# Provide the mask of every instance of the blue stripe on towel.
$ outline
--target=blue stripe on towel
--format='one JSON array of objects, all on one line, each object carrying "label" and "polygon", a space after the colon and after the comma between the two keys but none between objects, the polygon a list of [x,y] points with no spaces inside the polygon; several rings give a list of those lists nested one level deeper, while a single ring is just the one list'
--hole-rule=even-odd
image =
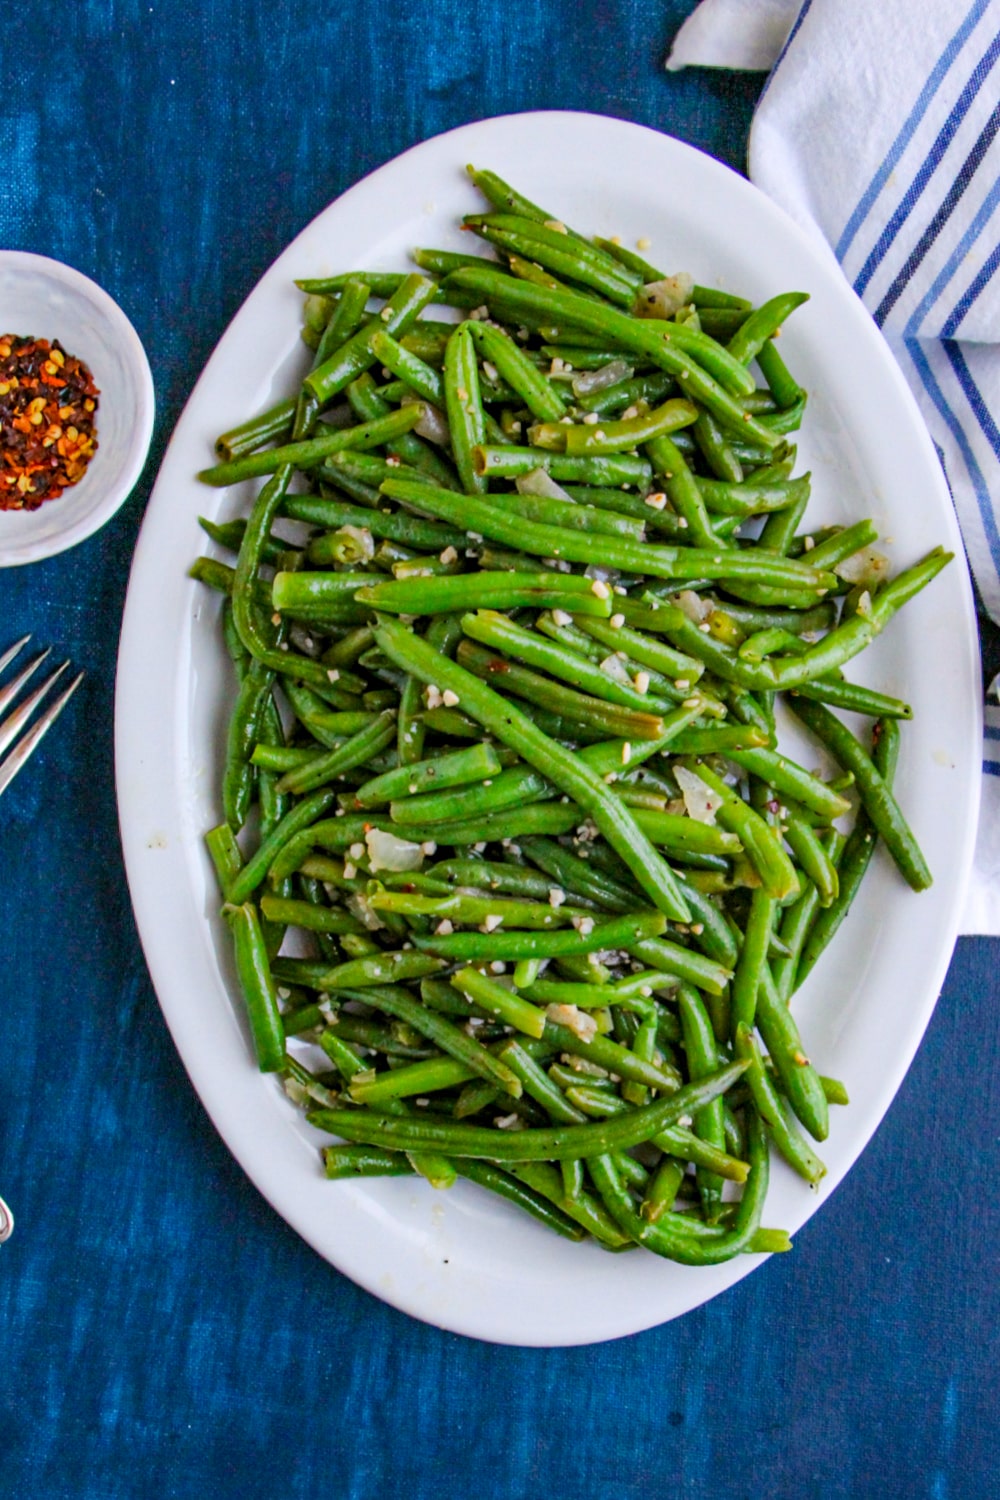
[{"label": "blue stripe on towel", "polygon": [[[904,337],[919,336],[922,323],[949,283],[988,224],[1000,200],[1000,176],[994,182],[969,225],[930,287],[907,321]],[[940,337],[951,337],[968,310],[990,277],[981,280],[983,267],[946,319]]]},{"label": "blue stripe on towel", "polygon": [[1000,35],[995,35],[973,70],[958,99],[946,118],[923,162],[879,237],[854,283],[855,292],[862,296],[918,201],[977,97],[1000,53]]},{"label": "blue stripe on towel", "polygon": [[915,105],[850,218],[835,248],[837,259],[842,262],[858,231],[915,133],[940,85],[972,31],[986,10],[989,0],[976,0],[948,44],[928,78]]},{"label": "blue stripe on towel", "polygon": [[929,397],[951,433],[960,452],[973,485],[985,537],[996,572],[1000,580],[1000,536],[987,484],[963,427],[948,403],[932,371],[919,341],[906,339],[905,346]]},{"label": "blue stripe on towel", "polygon": [[942,326],[941,336],[946,339],[954,336],[966,314],[990,281],[1000,262],[1000,243],[998,243]]},{"label": "blue stripe on towel", "polygon": [[[922,262],[965,192],[1000,128],[1000,103],[998,103],[955,177],[951,187],[935,214],[874,312],[875,321],[881,327],[905,289],[914,272]],[[997,41],[1000,48],[1000,36]]]},{"label": "blue stripe on towel", "polygon": [[968,367],[960,344],[953,340],[946,340],[941,344],[946,355],[979,426],[990,445],[994,455],[1000,458],[1000,432]]},{"label": "blue stripe on towel", "polygon": [[783,61],[803,22],[811,7],[812,0],[805,0],[777,58],[766,80],[757,102],[758,107],[770,88],[771,83],[779,67]]}]

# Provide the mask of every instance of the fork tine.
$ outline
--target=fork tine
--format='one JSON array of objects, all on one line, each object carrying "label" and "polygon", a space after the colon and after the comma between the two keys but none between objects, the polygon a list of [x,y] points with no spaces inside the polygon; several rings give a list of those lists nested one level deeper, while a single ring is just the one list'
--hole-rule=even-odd
[{"label": "fork tine", "polygon": [[31,637],[29,633],[13,644],[0,658],[0,673],[4,670],[17,655],[22,648],[30,641]]},{"label": "fork tine", "polygon": [[[58,717],[85,675],[82,670],[56,699],[49,704],[36,722],[0,765],[0,795],[4,791],[33,752],[45,734]],[[58,674],[54,674],[33,697],[48,687]],[[69,665],[68,661],[59,670],[59,674]]]},{"label": "fork tine", "polygon": [[0,724],[0,755],[10,746],[31,717],[35,709],[43,698],[47,695],[69,665],[68,660],[62,664],[14,709],[7,719]]},{"label": "fork tine", "polygon": [[27,663],[24,667],[0,692],[0,714],[17,696],[23,686],[51,653],[51,646]]}]

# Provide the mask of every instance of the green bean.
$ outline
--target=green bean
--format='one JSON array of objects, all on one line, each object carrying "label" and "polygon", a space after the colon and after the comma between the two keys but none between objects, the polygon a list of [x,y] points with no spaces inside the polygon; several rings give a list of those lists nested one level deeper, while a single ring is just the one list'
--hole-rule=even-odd
[{"label": "green bean", "polygon": [[[729,1181],[744,1183],[748,1176],[748,1167],[745,1161],[738,1160],[699,1137],[691,1130],[681,1125],[674,1125],[658,1132],[651,1139],[650,1144],[683,1161],[695,1164]],[[600,1081],[592,1078],[586,1083],[566,1088],[566,1097],[584,1112],[600,1118],[612,1118],[627,1112],[628,1106],[617,1096],[613,1085],[607,1092],[594,1086]],[[556,1073],[556,1068],[550,1068],[550,1073]]]},{"label": "green bean", "polygon": [[[238,554],[247,524],[241,519],[217,525],[203,517],[198,517],[199,525],[212,540]],[[281,563],[289,558],[295,551],[294,545],[273,534],[264,540],[261,556],[263,561],[272,565]]]},{"label": "green bean", "polygon": [[434,824],[452,821],[466,821],[508,808],[518,807],[553,798],[556,790],[540,773],[529,767],[518,766],[508,768],[486,782],[475,785],[428,792],[392,802],[390,806],[391,816],[397,824]]},{"label": "green bean", "polygon": [[280,790],[300,794],[312,791],[327,784],[352,767],[364,764],[396,739],[396,713],[393,709],[383,711],[375,719],[336,748],[327,751],[286,772],[278,784]]},{"label": "green bean", "polygon": [[489,361],[509,384],[535,417],[542,421],[557,421],[566,413],[566,403],[551,381],[540,371],[509,336],[499,328],[482,322],[470,322],[468,326],[470,337],[483,358]]},{"label": "green bean", "polygon": [[[712,1027],[704,1001],[697,991],[686,985],[680,985],[677,996],[684,1047],[692,1080],[711,1074],[718,1067],[719,1059]],[[725,1145],[722,1098],[718,1097],[695,1116],[694,1127],[698,1136],[721,1151]],[[722,1179],[701,1167],[696,1174],[705,1220],[710,1224],[718,1222],[722,1201]]]},{"label": "green bean", "polygon": [[647,485],[653,476],[651,466],[645,459],[625,453],[594,455],[574,455],[532,447],[483,445],[474,451],[473,458],[477,471],[488,480],[523,477],[541,468],[555,480],[600,485]]},{"label": "green bean", "polygon": [[737,485],[717,480],[699,478],[698,485],[707,510],[713,514],[748,518],[755,515],[782,511],[805,502],[811,491],[811,476],[807,474],[794,479],[787,479],[764,482],[756,474],[752,480]]},{"label": "green bean", "polygon": [[267,953],[256,908],[251,902],[245,901],[241,904],[229,903],[226,913],[234,939],[237,974],[246,1005],[257,1062],[261,1072],[281,1071],[285,1063],[285,1039],[278,1007],[277,994],[270,970]]},{"label": "green bean", "polygon": [[570,720],[586,724],[601,732],[601,737],[617,737],[633,740],[660,740],[664,731],[664,722],[652,704],[648,710],[629,707],[577,691],[519,666],[515,663],[465,639],[459,646],[456,662],[463,669],[486,681],[499,680],[508,693],[545,708]]},{"label": "green bean", "polygon": [[274,474],[285,464],[304,469],[312,468],[342,449],[366,449],[380,446],[399,435],[410,431],[420,418],[419,408],[411,407],[401,409],[377,420],[357,426],[335,429],[319,437],[249,454],[201,471],[197,477],[203,482],[216,487],[232,485],[248,478]]},{"label": "green bean", "polygon": [[757,356],[763,345],[777,333],[785,319],[808,299],[808,293],[788,292],[776,296],[751,312],[727,346],[728,352],[742,363],[747,364]]},{"label": "green bean", "polygon": [[721,544],[714,530],[697,481],[677,446],[667,436],[661,436],[649,445],[649,451],[656,473],[664,479],[667,494],[675,510],[686,522],[695,546],[711,548]]},{"label": "green bean", "polygon": [[732,1020],[735,1026],[753,1027],[764,966],[767,962],[777,904],[774,897],[761,888],[753,892],[743,940],[734,974],[731,995]]},{"label": "green bean", "polygon": [[597,924],[591,917],[580,919],[579,928],[568,932],[509,931],[498,928],[484,933],[463,932],[444,935],[413,936],[415,948],[444,959],[471,962],[483,960],[518,960],[522,958],[572,956],[621,947],[632,949],[646,938],[657,936],[666,925],[661,913],[648,912],[616,917]]},{"label": "green bean", "polygon": [[749,1063],[745,1079],[757,1110],[770,1131],[779,1153],[806,1181],[815,1184],[825,1175],[826,1169],[787,1116],[778,1093],[765,1068],[758,1048],[748,1024],[740,1023],[737,1027],[734,1042],[736,1056]]},{"label": "green bean", "polygon": [[786,555],[792,547],[798,528],[807,508],[810,491],[804,487],[793,499],[789,505],[768,515],[767,519],[759,535],[758,543],[782,555]]},{"label": "green bean", "polygon": [[558,644],[511,622],[504,615],[490,609],[480,609],[474,614],[463,614],[462,627],[467,637],[486,645],[511,653],[519,661],[541,669],[558,678],[609,702],[633,709],[640,713],[656,712],[665,706],[627,682],[622,681]]},{"label": "green bean", "polygon": [[307,376],[304,387],[321,405],[327,404],[334,394],[344,389],[376,361],[369,340],[380,324],[384,330],[395,337],[407,331],[438,289],[436,283],[414,274],[405,277],[392,291],[376,325],[367,325],[359,329],[337,350]]},{"label": "green bean", "polygon": [[[466,169],[472,181],[492,204],[500,210],[516,214],[526,219],[540,223],[554,220],[554,216],[525,198],[496,174],[488,170],[475,168],[470,164]],[[583,237],[566,228],[567,236],[573,240],[579,240]]]},{"label": "green bean", "polygon": [[561,1088],[551,1080],[539,1063],[533,1058],[518,1041],[511,1039],[499,1047],[498,1056],[502,1062],[518,1079],[527,1093],[542,1105],[552,1120],[564,1124],[585,1122],[586,1117],[568,1102]]},{"label": "green bean", "polygon": [[516,215],[494,213],[485,215],[466,215],[464,225],[509,255],[518,255],[562,277],[598,292],[621,307],[630,308],[638,286],[637,278],[616,263],[597,247],[583,240],[569,237],[564,228],[550,228],[546,222]]},{"label": "green bean", "polygon": [[242,456],[268,443],[286,436],[290,432],[295,413],[296,398],[292,397],[278,403],[259,415],[244,422],[220,435],[215,442],[215,450],[220,460],[229,461]]},{"label": "green bean", "polygon": [[257,738],[264,708],[270,697],[273,672],[254,660],[246,671],[240,686],[235,707],[229,722],[223,779],[223,810],[227,821],[237,833],[246,821],[254,792],[255,776],[250,757]]},{"label": "green bean", "polygon": [[828,678],[802,684],[792,692],[792,697],[799,695],[847,711],[865,714],[873,718],[893,718],[907,720],[913,717],[912,707],[901,700],[859,685],[836,679]]},{"label": "green bean", "polygon": [[821,1141],[828,1135],[829,1122],[827,1101],[818,1075],[804,1052],[798,1028],[787,1005],[782,1002],[775,987],[769,966],[765,964],[762,969],[757,1001],[756,1023],[782,1084],[797,1117],[814,1139]]},{"label": "green bean", "polygon": [[531,441],[538,446],[582,457],[626,452],[697,421],[697,409],[691,402],[683,399],[672,399],[644,414],[629,418],[580,424],[549,423],[532,428],[529,434]]},{"label": "green bean", "polygon": [[325,970],[317,977],[319,990],[361,989],[371,986],[391,985],[400,980],[423,977],[439,971],[444,965],[428,955],[408,951],[392,952],[379,952],[366,957],[353,959]]},{"label": "green bean", "polygon": [[[607,337],[626,350],[642,355],[680,380],[683,390],[706,406],[723,425],[753,439],[770,452],[777,444],[778,438],[740,408],[737,400],[681,346],[681,341],[691,344],[680,325],[635,319],[621,311],[593,301],[577,293],[553,291],[524,283],[486,267],[465,267],[449,275],[446,284],[481,293],[487,302],[494,298],[519,315],[549,316],[574,328]],[[726,353],[721,346],[715,346],[721,356]],[[705,346],[715,341],[704,339]]]},{"label": "green bean", "polygon": [[821,907],[829,907],[837,896],[839,887],[837,871],[822,843],[810,826],[803,819],[791,814],[785,821],[785,838],[800,867],[816,889]]},{"label": "green bean", "polygon": [[692,429],[695,441],[710,471],[723,481],[738,484],[743,480],[743,470],[740,462],[715,419],[706,411],[701,411]]},{"label": "green bean", "polygon": [[[846,841],[838,866],[838,897],[823,911],[819,912],[803,944],[801,955],[793,979],[788,981],[789,994],[802,983],[844,920],[869,865],[879,835],[863,804]],[[900,745],[899,726],[893,719],[879,720],[876,726],[873,761],[885,785],[891,789]]]},{"label": "green bean", "polygon": [[404,1153],[382,1150],[368,1146],[343,1145],[323,1148],[324,1172],[328,1180],[338,1180],[385,1176],[412,1175],[415,1170],[409,1159]]},{"label": "green bean", "polygon": [[[504,496],[504,506],[506,511],[522,516],[531,521],[556,525],[595,534],[604,534],[629,537],[642,542],[645,538],[645,521],[580,503],[563,501],[544,494],[524,489],[519,493]],[[523,486],[530,484],[533,478],[530,474],[518,482]]]},{"label": "green bean", "polygon": [[228,899],[227,894],[229,887],[243,865],[243,858],[231,826],[227,822],[209,831],[205,836],[205,842],[212,861],[220,890],[224,898]]},{"label": "green bean", "polygon": [[673,1157],[665,1156],[658,1165],[650,1181],[639,1210],[642,1217],[648,1221],[654,1223],[673,1207],[682,1180],[685,1174],[685,1168],[682,1162]]},{"label": "green bean", "polygon": [[465,492],[471,494],[484,492],[486,487],[483,477],[473,462],[473,453],[485,440],[485,424],[479,385],[479,376],[474,344],[467,324],[462,324],[450,338],[445,352],[444,383],[445,404],[454,460]]},{"label": "green bean", "polygon": [[795,406],[805,393],[790,374],[775,344],[770,340],[766,340],[758,350],[756,355],[758,366],[778,407],[783,409]]},{"label": "green bean", "polygon": [[[677,579],[692,578],[745,579],[819,593],[834,585],[834,575],[810,569],[806,564],[774,555],[762,555],[762,549],[713,551],[705,548],[652,546],[623,538],[610,537],[602,543],[603,565],[655,577]],[[480,535],[535,555],[588,563],[592,560],[592,542],[565,528],[526,521],[518,517],[506,517],[494,502],[470,496],[461,497],[435,487],[392,480],[382,486],[383,493],[416,509],[447,519],[460,519]]]},{"label": "green bean", "polygon": [[677,650],[664,642],[624,625],[613,627],[603,622],[593,622],[589,619],[575,621],[581,630],[610,649],[624,649],[630,657],[674,680],[675,685],[686,691],[700,678],[705,669],[703,664],[699,659]]},{"label": "green bean", "polygon": [[522,1092],[521,1079],[508,1065],[442,1015],[426,1008],[405,989],[399,986],[380,984],[372,988],[359,988],[351,996],[405,1022],[450,1057],[460,1062],[474,1074],[489,1081],[506,1095],[519,1099]]},{"label": "green bean", "polygon": [[[316,1123],[344,1120],[346,1146],[327,1149],[331,1177],[415,1170],[442,1187],[464,1170],[561,1230],[616,1249],[638,1244],[688,1264],[714,1264],[742,1251],[788,1249],[787,1235],[760,1228],[768,1138],[811,1183],[824,1171],[794,1123],[821,1140],[843,1088],[810,1065],[787,1002],[846,913],[878,835],[865,803],[888,787],[906,702],[844,680],[842,669],[949,560],[940,548],[886,582],[872,522],[816,529],[802,523],[811,479],[791,478],[806,399],[771,338],[802,296],[788,292],[762,305],[675,279],[686,304],[660,318],[662,274],[622,247],[588,241],[488,173],[480,181],[498,212],[470,216],[467,225],[498,243],[507,265],[457,252],[418,251],[418,265],[449,284],[403,273],[319,279],[303,316],[314,366],[298,398],[233,430],[214,479],[273,471],[244,520],[206,523],[212,540],[237,552],[236,568],[201,559],[191,573],[228,596],[221,621],[239,685],[223,774],[223,823],[207,840],[230,920],[258,930],[247,988],[268,1024],[272,1062]],[[873,756],[840,743],[846,774],[822,780],[777,750],[776,711],[782,691],[805,723],[831,706],[877,718]],[[704,779],[713,821],[677,814],[685,769]],[[321,1043],[335,1074],[321,1074],[284,1050],[287,1035]],[[412,430],[429,404],[448,415],[445,443],[426,443]],[[473,311],[466,323],[416,319],[432,300]],[[849,839],[835,830],[853,784],[863,799]],[[681,1098],[697,1129],[649,1114]],[[286,936],[309,943],[311,957],[276,956]],[[896,822],[897,841],[918,875],[912,835]],[[748,777],[742,788],[720,778],[724,758]],[[318,493],[289,493],[298,466]],[[743,1183],[740,1203],[723,1201],[723,1181]],[[285,540],[283,517],[305,529],[306,541]],[[713,1085],[732,1050],[735,1070]]]},{"label": "green bean", "polygon": [[821,704],[803,700],[800,696],[790,705],[795,714],[830,750],[841,766],[852,773],[865,810],[901,873],[915,891],[927,889],[932,883],[932,876],[917,842],[889,787],[852,733]]},{"label": "green bean", "polygon": [[[630,1242],[621,1233],[600,1202],[590,1194],[582,1191],[576,1193],[571,1197],[565,1192],[562,1175],[551,1165],[543,1162],[511,1163],[512,1174],[549,1199],[567,1215],[587,1231],[606,1249],[617,1250],[630,1247]],[[574,1162],[561,1164],[572,1167]]]},{"label": "green bean", "polygon": [[766,748],[772,738],[767,732],[755,726],[734,725],[730,724],[690,729],[678,734],[672,745],[675,754],[696,756],[718,754],[727,755],[734,750]]},{"label": "green bean", "polygon": [[[386,444],[389,459],[399,459],[402,464],[419,469],[431,482],[457,491],[461,489],[461,484],[452,466],[433,444],[426,443],[411,430],[400,434]],[[366,372],[348,384],[346,393],[352,408],[363,422],[380,420],[392,413],[395,408],[377,391],[371,374]],[[331,473],[325,468],[319,472],[352,493],[340,466]],[[364,504],[373,502],[359,496]],[[416,407],[419,417],[421,408]],[[356,472],[352,464],[351,472]]]},{"label": "green bean", "polygon": [[[560,607],[584,614],[607,618],[611,611],[610,598],[594,593],[591,580],[571,575],[551,572],[543,574],[479,573],[440,578],[385,582],[370,580],[356,590],[357,601],[377,609],[403,614],[450,613],[476,608]],[[309,575],[295,574],[278,577],[299,578]]]},{"label": "green bean", "polygon": [[[688,762],[688,767],[698,775],[721,801],[716,813],[717,821],[738,835],[749,858],[768,893],[780,901],[795,893],[798,887],[798,880],[793,867],[774,832],[752,808],[703,762]],[[742,754],[758,754],[767,752],[738,752]]]},{"label": "green bean", "polygon": [[728,752],[733,760],[745,770],[757,776],[780,794],[810,809],[826,821],[832,821],[844,815],[851,807],[847,800],[809,772],[778,752],[767,749],[747,749]]},{"label": "green bean", "polygon": [[370,889],[366,900],[375,911],[395,911],[403,914],[450,920],[459,924],[483,927],[490,919],[503,921],[507,928],[542,930],[569,925],[575,919],[579,920],[585,913],[571,906],[554,908],[549,904],[494,895],[480,895],[463,892],[435,895]]},{"label": "green bean", "polygon": [[435,369],[410,350],[406,349],[388,333],[383,330],[372,334],[370,347],[377,361],[387,368],[408,386],[418,395],[440,408],[444,403],[444,385],[441,377]]},{"label": "green bean", "polygon": [[694,1265],[718,1264],[752,1248],[758,1231],[769,1179],[767,1142],[757,1114],[754,1110],[751,1114],[749,1137],[751,1171],[732,1228],[718,1231],[715,1226],[705,1226],[706,1235],[692,1234],[693,1224],[685,1223],[683,1216],[667,1213],[651,1224],[636,1213],[621,1183],[615,1166],[607,1153],[588,1158],[588,1168],[607,1207],[618,1224],[635,1242],[667,1258]]},{"label": "green bean", "polygon": [[235,906],[245,902],[263,881],[276,856],[295,835],[306,829],[320,817],[323,811],[332,804],[334,793],[328,790],[320,790],[304,798],[281,821],[244,866],[230,887],[227,899]]},{"label": "green bean", "polygon": [[613,984],[593,985],[572,981],[556,981],[541,978],[529,979],[525,985],[516,987],[522,989],[529,999],[543,1001],[549,1004],[573,1005],[583,1009],[591,1009],[619,1005],[636,1010],[641,1014],[653,1012],[648,996],[655,992],[674,988],[674,981],[655,971],[648,970]]},{"label": "green bean", "polygon": [[849,527],[837,529],[830,537],[815,546],[806,554],[814,565],[824,568],[833,568],[860,550],[873,544],[878,538],[878,532],[872,521],[864,520]]},{"label": "green bean", "polygon": [[[414,547],[430,551],[465,545],[465,533],[417,518],[407,513],[391,513],[383,510],[373,511],[318,497],[290,496],[285,507],[289,515],[331,528],[356,527],[368,531],[373,538],[386,538]],[[329,536],[313,537],[306,548],[306,558],[309,563],[322,564],[340,560],[333,555]]]},{"label": "green bean", "polygon": [[728,967],[680,945],[661,938],[648,938],[630,945],[631,955],[649,966],[660,970],[712,994],[721,994],[732,976]]},{"label": "green bean", "polygon": [[458,1174],[506,1199],[533,1216],[546,1226],[565,1238],[576,1241],[584,1239],[584,1230],[592,1222],[589,1218],[583,1227],[563,1208],[548,1201],[546,1195],[536,1191],[529,1182],[518,1180],[518,1176],[504,1171],[486,1161],[465,1158],[455,1163]]},{"label": "green bean", "polygon": [[473,968],[464,968],[451,976],[451,983],[455,989],[472,1001],[486,1014],[497,1016],[506,1024],[530,1037],[540,1039],[544,1036],[546,1024],[544,1012],[530,1002]]},{"label": "green bean", "polygon": [[473,747],[437,757],[404,764],[393,770],[371,778],[352,793],[352,801],[358,809],[384,805],[403,795],[410,795],[433,788],[440,789],[478,782],[500,772],[501,762],[494,748],[485,743]]},{"label": "green bean", "polygon": [[509,1133],[470,1125],[444,1123],[429,1119],[390,1117],[367,1108],[354,1110],[314,1110],[309,1115],[310,1124],[346,1140],[404,1150],[439,1149],[457,1157],[469,1157],[508,1162],[590,1158],[601,1152],[623,1151],[642,1142],[723,1094],[745,1072],[745,1063],[731,1063],[711,1075],[643,1107],[613,1119],[596,1123],[527,1129]]}]

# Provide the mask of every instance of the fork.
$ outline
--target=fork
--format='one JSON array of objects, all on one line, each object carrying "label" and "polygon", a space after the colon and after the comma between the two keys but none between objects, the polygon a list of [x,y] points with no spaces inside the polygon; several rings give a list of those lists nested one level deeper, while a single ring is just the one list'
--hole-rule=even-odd
[{"label": "fork", "polygon": [[[71,663],[64,662],[15,706],[11,707],[28,681],[51,654],[51,648],[46,648],[24,665],[14,678],[0,690],[0,758],[0,795],[5,790],[62,711],[84,676],[82,671],[53,699],[49,695]],[[13,644],[0,658],[0,674],[11,664],[31,639],[30,633]],[[46,699],[45,706],[28,728],[29,722]]]}]

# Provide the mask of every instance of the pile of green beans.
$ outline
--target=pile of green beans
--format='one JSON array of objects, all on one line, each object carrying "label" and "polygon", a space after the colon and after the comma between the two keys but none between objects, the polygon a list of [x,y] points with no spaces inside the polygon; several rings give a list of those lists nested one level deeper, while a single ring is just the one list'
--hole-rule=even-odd
[{"label": "pile of green beans", "polygon": [[[807,401],[774,342],[805,295],[782,293],[761,304],[663,274],[615,242],[587,240],[488,171],[470,171],[489,208],[463,221],[486,254],[416,250],[417,273],[354,271],[302,284],[312,366],[298,393],[222,435],[203,481],[216,487],[263,479],[243,518],[203,524],[218,552],[195,563],[191,574],[222,594],[221,627],[237,681],[221,776],[222,822],[208,833],[256,1059],[335,1141],[322,1150],[329,1179],[419,1173],[438,1189],[468,1177],[570,1238],[617,1250],[638,1246],[689,1265],[790,1248],[787,1234],[762,1225],[771,1149],[812,1186],[825,1172],[815,1150],[847,1090],[811,1063],[790,1002],[843,921],[879,841],[916,892],[932,877],[891,788],[908,704],[848,681],[842,670],[949,561],[940,548],[890,579],[873,524],[808,529],[809,484],[790,441]],[[774,713],[778,697],[835,765],[826,780],[780,751]],[[860,740],[836,711],[866,716]]]}]

